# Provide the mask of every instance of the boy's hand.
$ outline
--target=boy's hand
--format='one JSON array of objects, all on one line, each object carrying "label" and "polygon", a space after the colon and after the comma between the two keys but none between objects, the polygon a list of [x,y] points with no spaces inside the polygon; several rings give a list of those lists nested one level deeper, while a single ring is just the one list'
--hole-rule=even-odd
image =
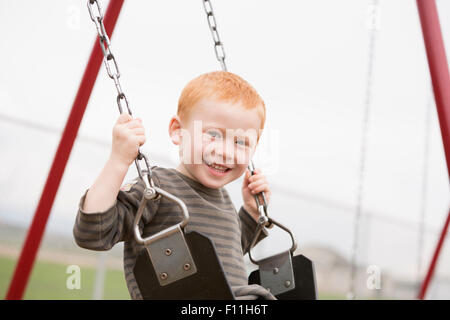
[{"label": "boy's hand", "polygon": [[[266,199],[267,204],[269,203],[271,194],[268,183],[265,176],[261,172],[261,170],[257,169],[254,170],[254,174],[252,175],[247,167],[245,174],[242,189],[242,194],[244,203],[243,206],[246,211],[250,213],[255,220],[259,219],[259,214],[254,196],[254,195],[264,191]],[[262,195],[258,195],[258,197],[260,204],[264,204]]]},{"label": "boy's hand", "polygon": [[110,159],[117,164],[129,167],[136,158],[138,154],[139,147],[144,144],[146,140],[144,128],[142,124],[142,120],[138,118],[133,119],[129,114],[125,113],[120,115],[113,129],[112,151],[111,152]]}]

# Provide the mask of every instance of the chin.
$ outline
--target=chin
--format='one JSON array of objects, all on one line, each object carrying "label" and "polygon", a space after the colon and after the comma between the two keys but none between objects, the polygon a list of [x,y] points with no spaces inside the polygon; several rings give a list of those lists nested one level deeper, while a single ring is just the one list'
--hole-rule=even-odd
[{"label": "chin", "polygon": [[210,177],[203,175],[202,175],[200,180],[199,178],[200,183],[206,187],[213,189],[219,189],[223,187],[227,182],[225,180],[223,181],[215,181]]},{"label": "chin", "polygon": [[223,185],[221,184],[216,184],[204,183],[202,182],[203,185],[208,188],[215,189],[219,189],[223,187]]},{"label": "chin", "polygon": [[221,188],[225,185],[234,180],[233,176],[235,175],[235,168],[230,169],[225,173],[220,173],[212,171],[205,163],[202,166],[201,170],[201,174],[198,176],[202,178],[202,179],[201,183],[207,187],[217,189]]}]

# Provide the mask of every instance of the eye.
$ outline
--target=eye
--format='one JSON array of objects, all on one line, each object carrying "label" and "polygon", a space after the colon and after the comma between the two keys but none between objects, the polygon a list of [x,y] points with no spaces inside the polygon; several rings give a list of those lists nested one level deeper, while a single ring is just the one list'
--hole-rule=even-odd
[{"label": "eye", "polygon": [[217,130],[208,130],[206,133],[212,137],[215,138],[221,138],[221,133]]},{"label": "eye", "polygon": [[237,145],[243,146],[247,146],[248,144],[246,140],[247,139],[241,138],[237,138],[235,142],[236,142]]}]

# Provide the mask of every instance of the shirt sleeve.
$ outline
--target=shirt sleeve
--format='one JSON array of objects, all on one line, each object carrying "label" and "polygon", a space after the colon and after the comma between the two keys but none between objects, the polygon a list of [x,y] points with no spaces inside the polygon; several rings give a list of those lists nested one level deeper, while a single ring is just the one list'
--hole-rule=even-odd
[{"label": "shirt sleeve", "polygon": [[[250,214],[245,210],[242,205],[238,213],[240,222],[241,232],[241,243],[244,256],[249,250],[253,239],[257,230],[258,224]],[[264,228],[259,235],[255,245],[263,239],[268,236],[268,231]]]},{"label": "shirt sleeve", "polygon": [[[92,250],[101,251],[109,250],[117,243],[121,241],[128,241],[134,238],[134,219],[143,195],[145,185],[142,179],[138,178],[132,182],[132,186],[119,191],[118,195],[115,202],[110,208],[103,212],[91,213],[86,213],[82,210],[87,192],[81,198],[73,230],[74,240],[80,247]],[[149,200],[139,223],[139,229],[142,231],[144,225],[151,221],[157,210],[159,204],[159,200]]]}]

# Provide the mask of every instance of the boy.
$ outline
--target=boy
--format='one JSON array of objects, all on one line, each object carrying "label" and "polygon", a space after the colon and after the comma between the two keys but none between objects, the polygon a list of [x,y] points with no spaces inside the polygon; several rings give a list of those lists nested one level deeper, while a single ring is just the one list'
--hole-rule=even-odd
[{"label": "boy", "polygon": [[[245,80],[229,72],[219,71],[201,75],[188,83],[180,96],[177,114],[170,119],[169,132],[172,142],[179,147],[181,162],[176,169],[152,166],[153,177],[157,186],[181,199],[187,206],[190,218],[185,231],[196,230],[209,237],[214,244],[219,258],[235,297],[239,299],[274,298],[269,292],[260,286],[248,285],[243,256],[248,250],[257,225],[258,213],[254,196],[264,191],[266,195],[266,201],[270,201],[270,191],[266,178],[258,168],[252,177],[247,167],[255,149],[265,122],[265,105],[259,95]],[[122,114],[114,126],[112,148],[110,156],[98,178],[81,199],[74,229],[74,237],[79,246],[93,250],[108,250],[117,242],[124,241],[124,265],[126,282],[132,299],[142,299],[132,271],[139,253],[144,248],[134,240],[133,222],[145,186],[142,179],[136,179],[131,183],[121,186],[128,169],[138,154],[138,148],[146,142],[144,128],[140,119],[133,119],[127,114]],[[139,224],[142,235],[146,237],[181,221],[180,209],[164,197],[156,201],[149,201]],[[243,205],[237,213],[224,186],[245,174],[242,189]]]}]

